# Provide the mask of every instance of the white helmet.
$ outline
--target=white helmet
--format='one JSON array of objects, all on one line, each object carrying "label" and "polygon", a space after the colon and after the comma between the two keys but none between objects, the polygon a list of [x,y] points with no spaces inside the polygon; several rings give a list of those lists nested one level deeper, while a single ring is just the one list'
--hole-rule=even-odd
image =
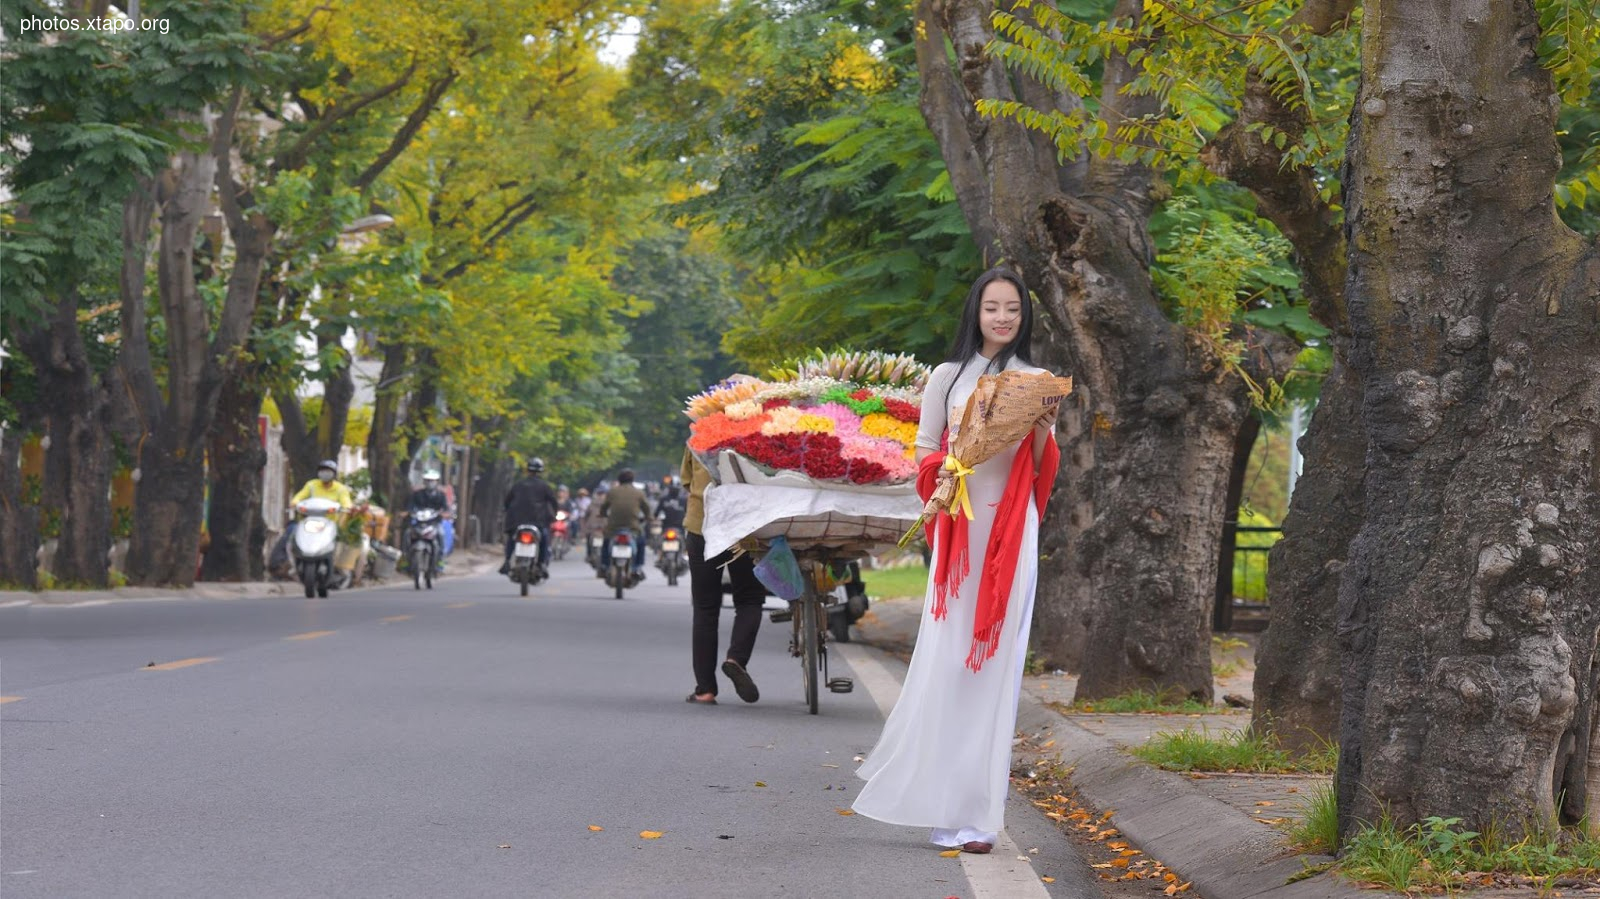
[{"label": "white helmet", "polygon": [[424,483],[433,482],[437,483],[441,478],[440,472],[430,469],[424,473],[423,478]]}]

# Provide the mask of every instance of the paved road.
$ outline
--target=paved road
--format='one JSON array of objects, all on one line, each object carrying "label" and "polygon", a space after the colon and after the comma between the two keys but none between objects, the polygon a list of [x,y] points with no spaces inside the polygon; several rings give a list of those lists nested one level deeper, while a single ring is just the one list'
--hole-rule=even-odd
[{"label": "paved road", "polygon": [[[297,597],[119,602],[90,606],[0,608],[0,890],[5,899],[118,896],[948,897],[1098,897],[1086,867],[1033,808],[1014,802],[1007,833],[1032,856],[941,858],[917,831],[841,814],[857,792],[853,758],[871,747],[900,672],[895,663],[854,646],[841,648],[877,689],[824,697],[821,716],[805,714],[797,664],[786,655],[787,626],[765,625],[751,671],[763,690],[759,704],[741,704],[726,685],[719,707],[689,707],[687,587],[667,588],[657,578],[617,602],[580,562],[568,561],[527,600],[499,577],[446,578],[430,593],[384,588],[307,601]],[[857,674],[839,657],[834,674]],[[1057,878],[1043,886],[1033,871]]]}]

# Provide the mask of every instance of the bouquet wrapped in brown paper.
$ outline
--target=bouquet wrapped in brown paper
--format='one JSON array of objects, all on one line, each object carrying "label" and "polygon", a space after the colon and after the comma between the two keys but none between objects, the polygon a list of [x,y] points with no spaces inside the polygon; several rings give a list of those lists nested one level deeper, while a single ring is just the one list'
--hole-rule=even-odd
[{"label": "bouquet wrapped in brown paper", "polygon": [[973,517],[964,479],[979,465],[1008,450],[1014,450],[1042,416],[1056,407],[1072,390],[1072,379],[1041,372],[1007,371],[981,377],[958,418],[949,424],[949,450],[943,467],[955,475],[941,482],[925,505],[923,513],[900,543],[904,546],[930,516],[944,511]]}]

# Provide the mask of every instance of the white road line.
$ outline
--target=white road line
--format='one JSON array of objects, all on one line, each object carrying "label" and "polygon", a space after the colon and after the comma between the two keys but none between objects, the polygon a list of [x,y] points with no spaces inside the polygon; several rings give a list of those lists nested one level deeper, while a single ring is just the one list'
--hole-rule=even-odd
[{"label": "white road line", "polygon": [[[1002,831],[990,855],[962,854],[960,858],[963,871],[977,899],[1048,899],[1049,895],[1037,873],[1007,832]],[[898,700],[901,688],[900,680],[869,651],[856,645],[833,643],[830,648],[841,654],[856,674],[856,681],[864,687],[882,713],[887,716]]]}]

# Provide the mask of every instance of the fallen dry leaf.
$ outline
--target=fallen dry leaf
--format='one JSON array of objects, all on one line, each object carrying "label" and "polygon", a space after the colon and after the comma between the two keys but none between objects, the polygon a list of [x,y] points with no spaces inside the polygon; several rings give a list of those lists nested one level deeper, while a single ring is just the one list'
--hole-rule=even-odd
[{"label": "fallen dry leaf", "polygon": [[839,808],[835,810],[839,815],[844,816],[851,816],[855,814],[852,809]]},{"label": "fallen dry leaf", "polygon": [[645,830],[640,832],[639,836],[644,839],[650,840],[659,839],[664,835],[663,832]]},{"label": "fallen dry leaf", "polygon": [[759,788],[764,788],[768,786],[766,782],[760,781],[756,781],[754,785]]},{"label": "fallen dry leaf", "polygon": [[1271,801],[1259,801],[1254,804],[1258,807],[1270,807],[1275,805],[1275,802]]},{"label": "fallen dry leaf", "polygon": [[1109,864],[1113,867],[1120,868],[1127,868],[1130,863],[1130,859],[1125,857],[1120,857],[1112,860]]},{"label": "fallen dry leaf", "polygon": [[940,857],[949,858],[955,858],[960,856],[962,850],[956,849],[950,849],[952,850],[941,851],[939,854]]},{"label": "fallen dry leaf", "polygon": [[605,829],[601,826],[597,825],[589,825],[588,828],[591,832],[601,832]]},{"label": "fallen dry leaf", "polygon": [[1048,876],[1041,876],[1041,880],[1046,883],[1051,883],[1055,882],[1055,878]]},{"label": "fallen dry leaf", "polygon": [[501,844],[496,847],[499,849],[508,849],[513,848],[508,844]]}]

